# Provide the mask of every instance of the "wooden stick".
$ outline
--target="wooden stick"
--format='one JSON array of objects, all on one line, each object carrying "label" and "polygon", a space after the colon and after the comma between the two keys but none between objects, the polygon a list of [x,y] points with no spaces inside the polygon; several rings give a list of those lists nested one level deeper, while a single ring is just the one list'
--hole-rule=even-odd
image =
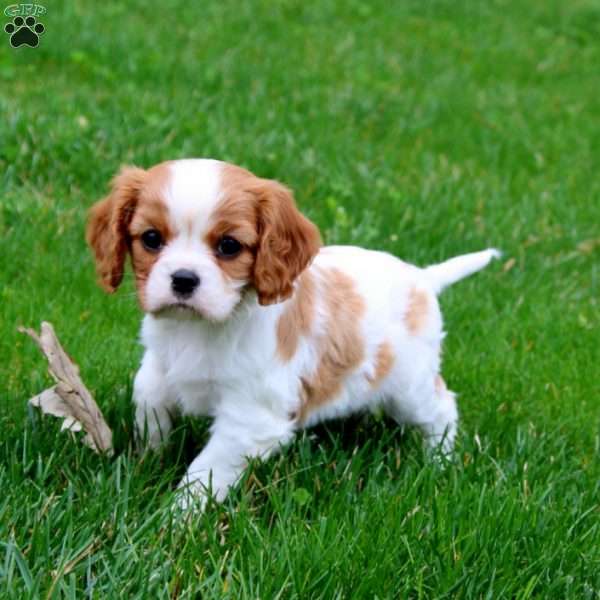
[{"label": "wooden stick", "polygon": [[86,433],[83,441],[97,452],[112,454],[112,433],[91,394],[80,378],[78,366],[72,361],[60,344],[51,324],[47,322],[42,322],[40,335],[30,328],[19,327],[19,331],[28,335],[34,340],[48,361],[50,374],[57,384],[29,400],[30,404],[39,407],[45,413],[64,418],[63,429],[67,428],[74,431],[83,429]]}]

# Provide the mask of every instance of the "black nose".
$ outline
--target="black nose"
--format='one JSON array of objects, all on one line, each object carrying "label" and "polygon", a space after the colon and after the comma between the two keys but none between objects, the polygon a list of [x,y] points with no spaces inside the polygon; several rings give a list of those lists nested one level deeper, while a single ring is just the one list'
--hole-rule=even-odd
[{"label": "black nose", "polygon": [[178,296],[183,298],[191,296],[194,291],[198,286],[200,282],[199,278],[193,271],[185,269],[180,269],[171,274],[173,292]]}]

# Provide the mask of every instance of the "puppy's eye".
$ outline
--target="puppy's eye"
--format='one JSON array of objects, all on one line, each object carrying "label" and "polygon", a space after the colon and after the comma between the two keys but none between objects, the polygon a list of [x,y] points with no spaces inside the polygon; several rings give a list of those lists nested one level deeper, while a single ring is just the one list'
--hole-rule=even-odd
[{"label": "puppy's eye", "polygon": [[141,238],[142,243],[147,250],[151,251],[155,251],[159,250],[163,245],[163,239],[159,231],[155,229],[149,229],[142,233]]},{"label": "puppy's eye", "polygon": [[236,256],[242,249],[242,245],[235,239],[231,237],[227,236],[223,236],[219,242],[217,248],[217,252],[219,256],[229,258]]}]

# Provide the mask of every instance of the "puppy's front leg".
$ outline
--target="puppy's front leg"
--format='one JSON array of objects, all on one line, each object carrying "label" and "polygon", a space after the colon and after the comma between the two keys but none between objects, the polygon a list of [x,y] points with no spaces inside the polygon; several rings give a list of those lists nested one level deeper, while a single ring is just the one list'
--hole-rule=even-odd
[{"label": "puppy's front leg", "polygon": [[175,409],[175,400],[168,390],[163,368],[159,360],[152,351],[147,350],[143,358],[141,366],[136,375],[134,383],[133,396],[136,412],[135,416],[136,422],[136,435],[139,448],[146,446],[156,450],[165,441],[172,427],[171,415]]},{"label": "puppy's front leg", "polygon": [[230,487],[236,483],[248,463],[248,458],[259,457],[265,459],[293,438],[294,430],[293,420],[275,415],[269,410],[263,407],[246,407],[242,404],[224,406],[216,417],[211,430],[212,434],[206,446],[190,465],[186,474],[179,485],[178,505],[182,508],[203,508],[210,491],[217,501],[222,501],[226,496]]}]

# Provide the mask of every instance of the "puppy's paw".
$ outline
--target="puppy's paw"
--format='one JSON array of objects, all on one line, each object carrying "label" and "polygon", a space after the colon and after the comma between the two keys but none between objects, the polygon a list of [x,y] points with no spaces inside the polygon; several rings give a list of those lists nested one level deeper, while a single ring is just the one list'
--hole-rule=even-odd
[{"label": "puppy's paw", "polygon": [[134,437],[135,450],[138,455],[142,456],[146,454],[160,451],[165,445],[163,440],[157,436],[149,436],[146,432],[142,435],[136,428],[135,439]]},{"label": "puppy's paw", "polygon": [[195,481],[189,482],[185,477],[179,484],[175,492],[175,496],[173,506],[173,510],[181,515],[186,515],[201,514],[205,510],[210,494],[208,489],[201,482]]},{"label": "puppy's paw", "polygon": [[167,442],[172,429],[173,419],[170,411],[164,405],[154,406],[150,406],[146,403],[135,400],[136,407],[135,416],[135,438],[137,451],[142,454],[149,450],[160,450]]}]

